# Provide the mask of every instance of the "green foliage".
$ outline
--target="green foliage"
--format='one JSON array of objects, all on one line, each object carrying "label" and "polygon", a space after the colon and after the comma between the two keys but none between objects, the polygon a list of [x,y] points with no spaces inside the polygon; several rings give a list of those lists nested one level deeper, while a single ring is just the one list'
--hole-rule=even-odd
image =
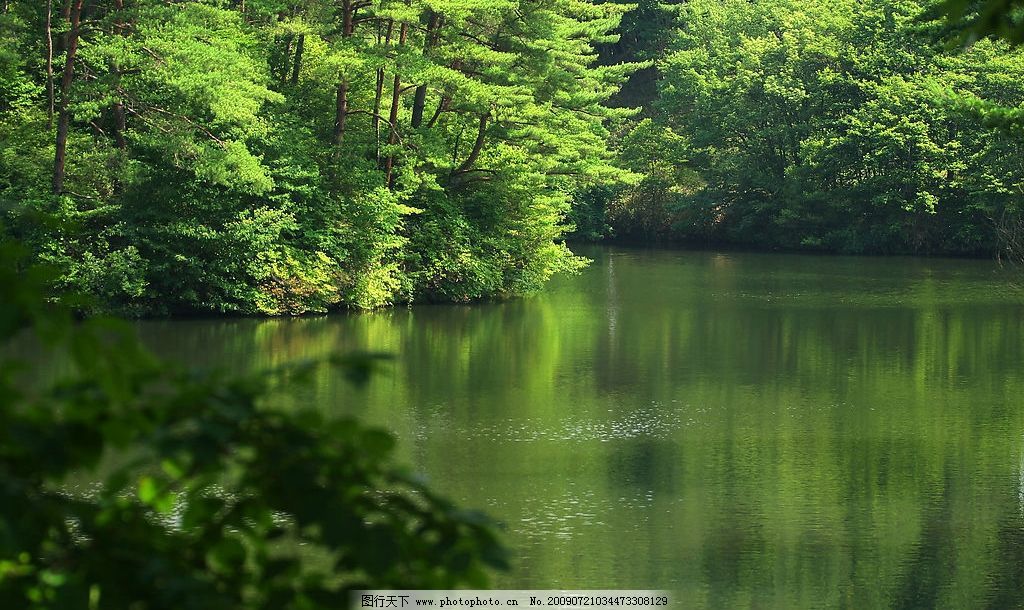
[{"label": "green foliage", "polygon": [[970,42],[980,37],[991,36],[1002,38],[1017,46],[1024,41],[1024,3],[1019,0],[945,0],[936,6],[936,12],[944,14],[960,32],[965,41]]},{"label": "green foliage", "polygon": [[[675,175],[655,163],[639,170],[649,176],[621,200],[616,230],[691,240],[715,240],[763,247],[804,248],[846,252],[993,252],[998,246],[994,220],[1020,207],[1021,159],[1014,135],[1002,128],[1024,98],[1024,55],[986,40],[964,49],[949,50],[936,37],[941,33],[924,20],[930,5],[909,0],[795,2],[790,0],[756,2],[696,0],[682,7],[676,48],[663,62],[658,122],[664,132],[641,124],[631,137],[638,141],[632,148],[651,153],[651,160],[667,160],[668,169],[690,168]],[[637,156],[624,152],[626,163],[636,163]]]},{"label": "green foliage", "polygon": [[613,196],[618,193],[619,189],[606,185],[598,185],[580,190],[572,195],[572,207],[568,215],[567,220],[572,227],[572,236],[587,241],[597,241],[613,235],[613,230],[608,221],[608,205]]},{"label": "green foliage", "polygon": [[656,62],[663,58],[676,32],[674,14],[681,1],[640,0],[628,3],[632,7],[622,18],[615,40],[598,46],[601,63],[611,64],[622,62],[643,62],[643,67],[633,74],[619,92],[611,100],[612,104],[627,107],[641,107],[648,112],[658,95],[657,82],[661,76]]},{"label": "green foliage", "polygon": [[623,138],[619,146],[621,163],[642,178],[637,184],[622,190],[610,203],[608,217],[620,236],[652,240],[668,238],[677,224],[684,223],[698,228],[703,224],[692,217],[693,209],[683,210],[685,197],[698,188],[699,178],[688,164],[689,147],[686,139],[673,132],[671,128],[657,124],[650,119],[644,119],[632,128]]},{"label": "green foliage", "polygon": [[[566,229],[567,194],[579,188],[622,179],[607,146],[608,135],[630,111],[608,109],[604,103],[639,64],[597,65],[597,45],[608,43],[627,6],[586,1],[380,0],[362,3],[323,0],[246,2],[111,0],[84,3],[78,29],[61,6],[54,6],[47,37],[46,6],[34,0],[10,0],[0,22],[0,197],[19,203],[7,212],[8,221],[42,260],[61,266],[67,287],[97,296],[103,308],[124,313],[213,312],[295,314],[340,306],[368,308],[421,299],[469,299],[512,295],[531,290],[555,272],[577,268],[579,260],[559,244]],[[60,237],[32,224],[38,212],[60,219]],[[49,114],[48,40],[53,40],[53,118]],[[50,185],[58,173],[64,179],[60,194]],[[65,143],[58,129],[65,118],[70,127]],[[66,147],[63,170],[53,159]]]},{"label": "green foliage", "polygon": [[[6,290],[0,309],[0,495],[0,606],[7,608],[59,609],[132,608],[348,608],[348,591],[358,588],[443,588],[486,586],[488,568],[504,566],[504,558],[488,519],[456,508],[391,461],[393,438],[350,419],[324,415],[314,407],[287,412],[273,406],[273,395],[303,382],[319,365],[307,364],[242,378],[179,370],[145,353],[124,324],[98,318],[74,325],[64,309],[43,303],[42,290],[49,278],[36,267],[27,267],[11,242],[0,248],[0,279]],[[380,362],[377,356],[333,358],[333,363],[355,381],[364,381]],[[50,384],[23,379],[59,353],[72,365]],[[14,341],[20,350],[33,341],[47,350],[30,360],[16,355]],[[288,274],[299,261],[274,261],[274,268]],[[297,296],[292,293],[275,306],[288,307]],[[84,488],[74,482],[82,479],[95,482]]]}]

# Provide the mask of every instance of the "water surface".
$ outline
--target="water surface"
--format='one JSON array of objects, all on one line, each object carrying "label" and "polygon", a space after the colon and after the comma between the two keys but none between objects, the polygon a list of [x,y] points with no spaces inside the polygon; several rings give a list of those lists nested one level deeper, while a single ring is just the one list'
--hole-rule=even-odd
[{"label": "water surface", "polygon": [[398,434],[402,459],[425,473],[437,488],[464,504],[485,509],[504,523],[515,566],[495,583],[508,588],[665,588],[690,607],[800,608],[805,607],[1020,607],[1024,600],[1024,294],[1007,273],[984,261],[825,257],[595,248],[583,252],[596,261],[580,276],[555,280],[544,294],[513,302],[467,306],[438,306],[306,319],[149,322],[140,325],[145,339],[160,353],[196,364],[250,370],[357,348],[397,354],[391,371],[357,392],[326,368],[294,401],[335,413],[355,413]]}]

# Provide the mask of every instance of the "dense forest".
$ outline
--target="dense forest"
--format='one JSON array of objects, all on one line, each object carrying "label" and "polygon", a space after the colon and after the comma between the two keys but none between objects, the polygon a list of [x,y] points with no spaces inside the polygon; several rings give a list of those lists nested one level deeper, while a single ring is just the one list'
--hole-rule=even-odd
[{"label": "dense forest", "polygon": [[1006,108],[1019,106],[1024,97],[1024,57],[1004,43],[984,40],[967,45],[962,25],[933,20],[932,3],[911,1],[744,1],[694,0],[676,7],[649,7],[636,31],[644,33],[639,52],[657,57],[657,89],[631,101],[645,104],[645,117],[618,133],[619,163],[645,177],[639,185],[592,191],[575,214],[587,235],[612,233],[623,237],[851,253],[931,253],[992,255],[1020,222],[1022,172],[1019,123],[1008,122]]},{"label": "dense forest", "polygon": [[254,0],[185,2],[98,0],[53,3],[25,0],[4,2],[0,33],[0,188],[11,230],[46,262],[62,267],[68,288],[96,296],[108,307],[128,314],[198,310],[271,314],[322,311],[337,305],[365,308],[415,300],[463,300],[535,289],[552,274],[582,264],[558,241],[574,187],[621,179],[607,147],[610,125],[631,113],[604,105],[633,66],[594,66],[594,45],[611,39],[624,6],[565,0],[555,2]]},{"label": "dense forest", "polygon": [[7,233],[28,244],[38,260],[62,269],[63,289],[91,295],[99,309],[134,315],[204,311],[275,315],[430,301],[461,301],[526,293],[586,263],[567,249],[564,239],[619,239],[855,253],[932,253],[992,256],[1021,239],[1022,164],[1018,107],[1024,96],[1024,54],[975,33],[1001,32],[1011,39],[1019,21],[998,2],[977,13],[975,5],[954,3],[970,24],[941,21],[926,0],[718,1],[623,4],[579,1],[369,0],[74,0],[62,2],[6,0],[0,20],[0,194]]}]

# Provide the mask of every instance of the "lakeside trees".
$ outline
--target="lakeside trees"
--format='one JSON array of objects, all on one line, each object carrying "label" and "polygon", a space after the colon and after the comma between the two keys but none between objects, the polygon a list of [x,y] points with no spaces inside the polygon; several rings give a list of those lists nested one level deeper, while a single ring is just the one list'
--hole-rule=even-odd
[{"label": "lakeside trees", "polygon": [[654,123],[639,123],[623,141],[644,140],[641,150],[661,150],[656,161],[672,172],[629,166],[648,175],[639,187],[621,189],[608,203],[609,220],[621,236],[723,242],[754,246],[883,253],[991,253],[999,247],[998,222],[1021,213],[1022,166],[1018,135],[1000,125],[992,107],[1019,107],[1024,99],[1024,56],[1001,43],[983,40],[964,48],[943,43],[951,37],[943,24],[927,20],[930,3],[913,1],[815,1],[766,0],[757,2],[694,0],[679,9],[678,32],[668,54],[659,64],[662,75],[658,98],[653,104]]},{"label": "lakeside trees", "polygon": [[[96,295],[107,310],[136,315],[198,311],[291,314],[419,301],[462,301],[530,292],[552,275],[583,264],[560,241],[574,224],[581,239],[612,234],[626,238],[844,252],[990,254],[1019,237],[1021,211],[1019,132],[1024,60],[1005,43],[971,38],[995,32],[1013,40],[1019,19],[998,16],[1003,0],[963,6],[915,0],[603,3],[579,0],[279,0],[215,1],[95,0],[61,3],[9,0],[0,18],[0,196],[11,234],[29,244],[40,260],[63,268],[66,288]],[[953,26],[932,19],[941,7],[961,13]]]},{"label": "lakeside trees", "polygon": [[[608,128],[630,113],[602,105],[635,66],[628,64],[594,66],[594,44],[611,41],[624,6],[569,0],[521,1],[205,1],[97,0],[52,6],[34,1],[11,0],[0,18],[0,143],[0,193],[13,234],[29,243],[42,260],[62,267],[68,287],[95,294],[117,312],[142,313],[200,310],[271,314],[322,311],[334,306],[366,308],[412,300],[462,300],[532,291],[554,272],[576,268],[581,262],[559,243],[570,190],[591,183],[616,181],[626,174],[609,163]],[[39,225],[40,213],[59,222]]]}]

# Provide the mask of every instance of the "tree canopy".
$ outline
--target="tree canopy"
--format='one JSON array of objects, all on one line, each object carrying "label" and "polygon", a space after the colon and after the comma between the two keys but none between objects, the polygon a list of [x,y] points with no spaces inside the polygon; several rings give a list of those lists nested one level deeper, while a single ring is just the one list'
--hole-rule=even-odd
[{"label": "tree canopy", "polygon": [[[62,4],[9,0],[0,19],[0,193],[12,232],[31,246],[42,261],[62,267],[68,287],[97,295],[108,309],[133,314],[199,310],[272,314],[320,311],[342,306],[365,308],[417,300],[460,300],[527,293],[558,271],[572,271],[582,263],[561,244],[570,193],[581,185],[627,179],[613,163],[607,144],[609,131],[630,113],[603,105],[636,66],[628,63],[597,65],[595,46],[612,41],[625,6],[584,1],[260,0],[236,1],[78,0]],[[35,222],[40,214],[58,219],[57,229]]]},{"label": "tree canopy", "polygon": [[[639,186],[620,188],[606,202],[610,224],[622,235],[645,238],[724,242],[768,248],[812,249],[856,253],[990,253],[1000,248],[1000,227],[1021,214],[1022,167],[1017,126],[1010,119],[1024,100],[1024,55],[1000,42],[981,39],[965,47],[956,43],[962,27],[933,20],[935,6],[927,2],[879,0],[869,2],[764,0],[758,2],[694,0],[679,8],[677,32],[669,53],[660,61],[659,96],[652,104],[654,121],[637,124],[621,138],[623,163],[646,176]],[[644,160],[642,152],[658,150],[654,160]]]}]

